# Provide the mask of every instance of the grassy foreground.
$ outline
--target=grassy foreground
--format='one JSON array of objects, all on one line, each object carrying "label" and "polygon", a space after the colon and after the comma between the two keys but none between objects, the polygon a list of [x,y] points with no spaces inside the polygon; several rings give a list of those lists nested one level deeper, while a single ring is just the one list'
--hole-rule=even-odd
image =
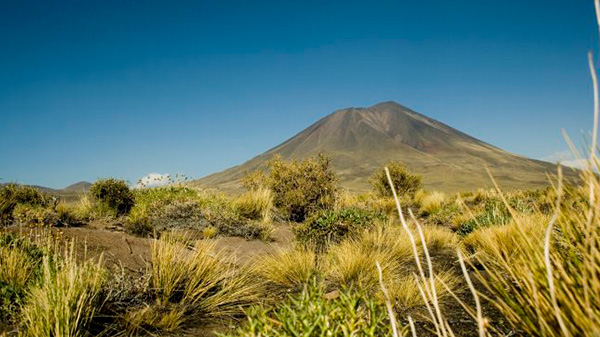
[{"label": "grassy foreground", "polygon": [[[495,189],[451,195],[417,189],[405,193],[394,187],[392,197],[378,194],[350,195],[339,191],[330,205],[307,212],[302,222],[289,221],[274,204],[278,196],[262,185],[236,198],[179,187],[134,191],[134,203],[125,220],[130,224],[147,219],[153,231],[149,265],[144,275],[128,275],[124,270],[108,270],[100,259],[75,253],[77,242],[64,242],[50,236],[31,237],[0,233],[0,309],[3,327],[12,334],[38,336],[137,335],[177,335],[191,329],[218,325],[226,336],[319,336],[472,335],[591,336],[600,333],[599,297],[600,227],[597,175],[586,174],[587,186],[565,186],[561,183],[545,190],[499,192]],[[293,246],[240,263],[234,255],[216,248],[214,234],[207,233],[206,226],[184,231],[166,221],[190,221],[190,214],[164,216],[164,207],[193,201],[201,209],[214,211],[209,215],[222,220],[224,212],[238,212],[262,225],[275,222],[291,227],[297,237]],[[92,209],[83,198],[81,205],[70,206]],[[23,201],[15,209],[28,207]],[[227,327],[236,321],[234,330]]]}]

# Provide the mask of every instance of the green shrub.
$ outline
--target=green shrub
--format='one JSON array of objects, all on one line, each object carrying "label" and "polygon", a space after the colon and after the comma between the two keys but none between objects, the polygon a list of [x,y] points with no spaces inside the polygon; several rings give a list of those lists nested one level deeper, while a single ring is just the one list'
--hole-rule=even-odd
[{"label": "green shrub", "polygon": [[302,293],[291,296],[283,303],[274,307],[254,307],[247,311],[248,320],[246,324],[232,333],[220,336],[247,336],[251,337],[268,336],[290,337],[303,336],[329,336],[333,337],[352,336],[362,337],[381,336],[392,336],[391,325],[384,304],[363,293],[349,290],[340,291],[327,296],[324,287],[316,281],[312,281]]},{"label": "green shrub", "polygon": [[335,205],[337,190],[337,177],[331,168],[330,159],[322,154],[316,157],[300,160],[284,161],[278,155],[270,161],[268,173],[264,178],[265,182],[261,183],[263,175],[259,173],[251,173],[244,178],[244,185],[251,189],[266,185],[272,191],[274,204],[283,214],[287,219],[297,222],[301,222],[311,214],[321,210],[332,209]]},{"label": "green shrub", "polygon": [[13,212],[17,205],[26,205],[46,207],[53,205],[53,199],[47,195],[34,188],[15,184],[8,184],[0,187],[0,225],[6,225],[11,223],[14,219]]},{"label": "green shrub", "polygon": [[133,193],[125,181],[111,178],[109,179],[99,180],[92,185],[90,189],[90,193],[94,200],[101,204],[102,204],[114,211],[116,216],[127,215],[134,205],[134,197]]},{"label": "green shrub", "polygon": [[13,211],[13,217],[15,221],[21,225],[30,226],[35,226],[44,227],[56,225],[60,219],[58,213],[52,209],[48,207],[38,205],[18,204]]},{"label": "green shrub", "polygon": [[323,250],[331,243],[337,243],[347,237],[360,234],[363,229],[370,227],[377,221],[385,220],[385,215],[368,210],[356,208],[346,208],[348,209],[322,211],[313,215],[302,224],[295,227],[294,231],[299,242],[303,243],[318,250]]},{"label": "green shrub", "polygon": [[259,170],[252,171],[246,172],[242,178],[241,182],[243,187],[250,191],[255,190],[262,188],[268,188],[269,184],[268,182],[268,178],[267,174],[263,171]]},{"label": "green shrub", "polygon": [[[398,196],[402,196],[407,195],[412,197],[416,192],[422,188],[422,183],[420,175],[411,174],[405,165],[399,162],[390,161],[385,165],[388,169]],[[371,176],[370,181],[374,188],[375,192],[381,196],[391,196],[392,193],[384,167],[378,170]]]},{"label": "green shrub", "polygon": [[145,235],[175,229],[189,229],[201,231],[208,227],[214,227],[217,234],[225,236],[238,236],[250,239],[257,238],[265,238],[269,232],[267,224],[244,216],[235,202],[231,199],[222,194],[211,191],[199,191],[182,187],[167,187],[135,190],[135,205],[128,216],[126,224],[128,229],[136,235]]}]

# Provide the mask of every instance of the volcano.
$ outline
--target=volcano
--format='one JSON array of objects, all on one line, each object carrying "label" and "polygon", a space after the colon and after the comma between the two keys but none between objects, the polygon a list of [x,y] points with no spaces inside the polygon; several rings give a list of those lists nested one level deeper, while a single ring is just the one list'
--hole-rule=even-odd
[{"label": "volcano", "polygon": [[[342,187],[355,192],[363,192],[371,189],[368,179],[374,171],[390,160],[403,162],[413,173],[421,174],[426,189],[449,192],[464,191],[493,186],[488,170],[502,189],[545,187],[549,185],[548,175],[557,174],[557,165],[512,154],[394,102],[385,102],[366,108],[349,108],[333,112],[281,144],[257,156],[242,164],[197,180],[196,185],[216,188],[226,191],[240,191],[240,178],[248,171],[265,168],[267,161],[277,154],[285,158],[304,158],[322,153],[331,157],[333,167],[339,176]],[[577,175],[575,170],[565,169],[565,177],[574,179]]]}]

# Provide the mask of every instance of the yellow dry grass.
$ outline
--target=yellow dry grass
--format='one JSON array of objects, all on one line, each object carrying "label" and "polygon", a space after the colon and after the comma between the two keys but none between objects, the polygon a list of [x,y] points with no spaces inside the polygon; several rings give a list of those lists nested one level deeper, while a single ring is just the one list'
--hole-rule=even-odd
[{"label": "yellow dry grass", "polygon": [[39,337],[45,336],[50,337],[59,336],[70,337],[86,335],[85,328],[99,310],[102,304],[100,296],[101,289],[105,280],[106,272],[102,266],[102,261],[86,260],[82,262],[77,261],[73,241],[59,257],[44,256],[42,263],[43,276],[40,283],[32,288],[25,304],[22,309],[21,315],[22,331],[23,335]]},{"label": "yellow dry grass", "polygon": [[284,250],[278,252],[260,257],[255,263],[254,270],[257,276],[267,281],[268,285],[272,288],[283,290],[297,289],[308,283],[313,275],[317,275],[317,261],[316,254],[312,251],[300,248]]}]

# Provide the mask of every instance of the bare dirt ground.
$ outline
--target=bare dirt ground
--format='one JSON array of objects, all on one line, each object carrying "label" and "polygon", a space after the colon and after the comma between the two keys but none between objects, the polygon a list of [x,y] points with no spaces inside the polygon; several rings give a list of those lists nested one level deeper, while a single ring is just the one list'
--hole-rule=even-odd
[{"label": "bare dirt ground", "polygon": [[[82,227],[49,228],[50,233],[55,237],[65,241],[75,240],[78,256],[96,257],[102,255],[105,265],[110,268],[121,267],[127,272],[137,273],[141,272],[147,267],[150,260],[150,247],[152,239],[139,237],[126,233],[117,225],[96,222]],[[257,240],[248,240],[237,237],[224,237],[216,239],[216,248],[234,255],[239,263],[244,263],[255,257],[289,247],[293,244],[293,234],[287,225],[279,225],[272,234],[272,241],[268,242]],[[41,235],[41,229],[10,227],[2,230],[29,236]]]}]

